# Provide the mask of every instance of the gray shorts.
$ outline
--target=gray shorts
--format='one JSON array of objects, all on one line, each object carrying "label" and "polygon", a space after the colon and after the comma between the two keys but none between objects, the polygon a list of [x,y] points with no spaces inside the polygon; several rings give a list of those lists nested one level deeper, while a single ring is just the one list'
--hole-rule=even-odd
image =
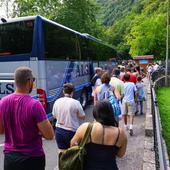
[{"label": "gray shorts", "polygon": [[123,111],[123,115],[130,115],[128,116],[133,115],[134,115],[135,111],[135,103],[129,102],[123,102],[122,105]]}]

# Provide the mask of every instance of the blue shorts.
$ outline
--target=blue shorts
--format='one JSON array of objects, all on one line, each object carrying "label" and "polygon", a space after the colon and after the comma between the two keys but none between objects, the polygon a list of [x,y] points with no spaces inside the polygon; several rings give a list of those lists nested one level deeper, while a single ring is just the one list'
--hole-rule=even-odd
[{"label": "blue shorts", "polygon": [[75,133],[75,132],[68,130],[63,129],[58,127],[56,127],[55,134],[56,143],[57,143],[59,149],[68,149],[70,146],[70,142],[73,137]]}]

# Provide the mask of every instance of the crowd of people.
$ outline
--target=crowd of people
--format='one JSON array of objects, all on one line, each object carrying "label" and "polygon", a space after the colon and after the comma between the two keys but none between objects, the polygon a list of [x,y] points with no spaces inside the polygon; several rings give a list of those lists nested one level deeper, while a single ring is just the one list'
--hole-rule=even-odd
[{"label": "crowd of people", "polygon": [[[53,106],[52,114],[56,120],[55,134],[54,131],[40,102],[30,97],[29,94],[32,90],[34,81],[35,79],[30,68],[24,67],[19,67],[15,72],[16,91],[0,100],[0,133],[5,133],[4,160],[4,170],[45,170],[45,156],[42,145],[42,137],[46,139],[53,139],[55,135],[56,142],[60,152],[67,149],[72,146],[78,145],[82,139],[90,122],[86,122],[80,125],[80,120],[85,119],[85,113],[79,101],[73,99],[74,87],[71,83],[64,84],[63,89],[64,96],[56,100]],[[84,167],[85,170],[95,170],[99,169],[106,170],[114,170],[118,169],[116,162],[116,156],[121,157],[125,155],[127,143],[127,133],[125,132],[127,129],[131,137],[134,133],[133,125],[134,121],[134,116],[138,114],[143,114],[143,102],[145,99],[144,88],[144,84],[142,80],[143,76],[139,66],[134,62],[130,62],[125,66],[121,66],[114,68],[111,74],[99,67],[95,68],[95,74],[91,80],[93,101],[94,106],[92,112],[94,119],[92,130],[88,141],[85,146],[87,153],[87,158]],[[120,108],[121,114],[116,116],[113,104],[109,100],[109,96],[113,96]],[[119,126],[119,122],[123,117],[124,125],[123,129]]]}]

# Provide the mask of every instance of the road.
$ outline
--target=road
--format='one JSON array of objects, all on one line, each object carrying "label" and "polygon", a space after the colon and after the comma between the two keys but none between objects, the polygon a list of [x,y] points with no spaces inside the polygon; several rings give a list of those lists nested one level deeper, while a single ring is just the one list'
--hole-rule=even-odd
[{"label": "road", "polygon": [[[143,157],[144,143],[144,125],[145,115],[141,115],[143,116],[136,116],[134,120],[134,136],[131,137],[128,133],[127,131],[126,131],[128,138],[128,142],[127,151],[125,157],[120,159],[117,159],[118,165],[120,170],[140,170],[142,166]],[[55,140],[50,141],[46,140],[43,140],[43,144],[46,156],[46,170],[54,170],[54,166],[55,168],[57,165],[58,155],[58,151],[57,146]],[[3,147],[2,145],[4,140],[4,136],[2,135],[0,135],[0,170],[3,170]],[[85,109],[86,115],[86,120],[84,121],[93,121],[92,110],[92,105],[88,106],[86,110]],[[121,128],[123,126],[123,122],[121,120],[120,124]]]}]

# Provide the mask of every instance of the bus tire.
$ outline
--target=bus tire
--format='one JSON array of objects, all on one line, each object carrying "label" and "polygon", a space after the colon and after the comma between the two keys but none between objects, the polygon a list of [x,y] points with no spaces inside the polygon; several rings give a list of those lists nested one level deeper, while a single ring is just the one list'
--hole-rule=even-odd
[{"label": "bus tire", "polygon": [[81,104],[84,110],[86,108],[88,100],[87,93],[88,92],[84,89],[81,94],[80,101]]}]

